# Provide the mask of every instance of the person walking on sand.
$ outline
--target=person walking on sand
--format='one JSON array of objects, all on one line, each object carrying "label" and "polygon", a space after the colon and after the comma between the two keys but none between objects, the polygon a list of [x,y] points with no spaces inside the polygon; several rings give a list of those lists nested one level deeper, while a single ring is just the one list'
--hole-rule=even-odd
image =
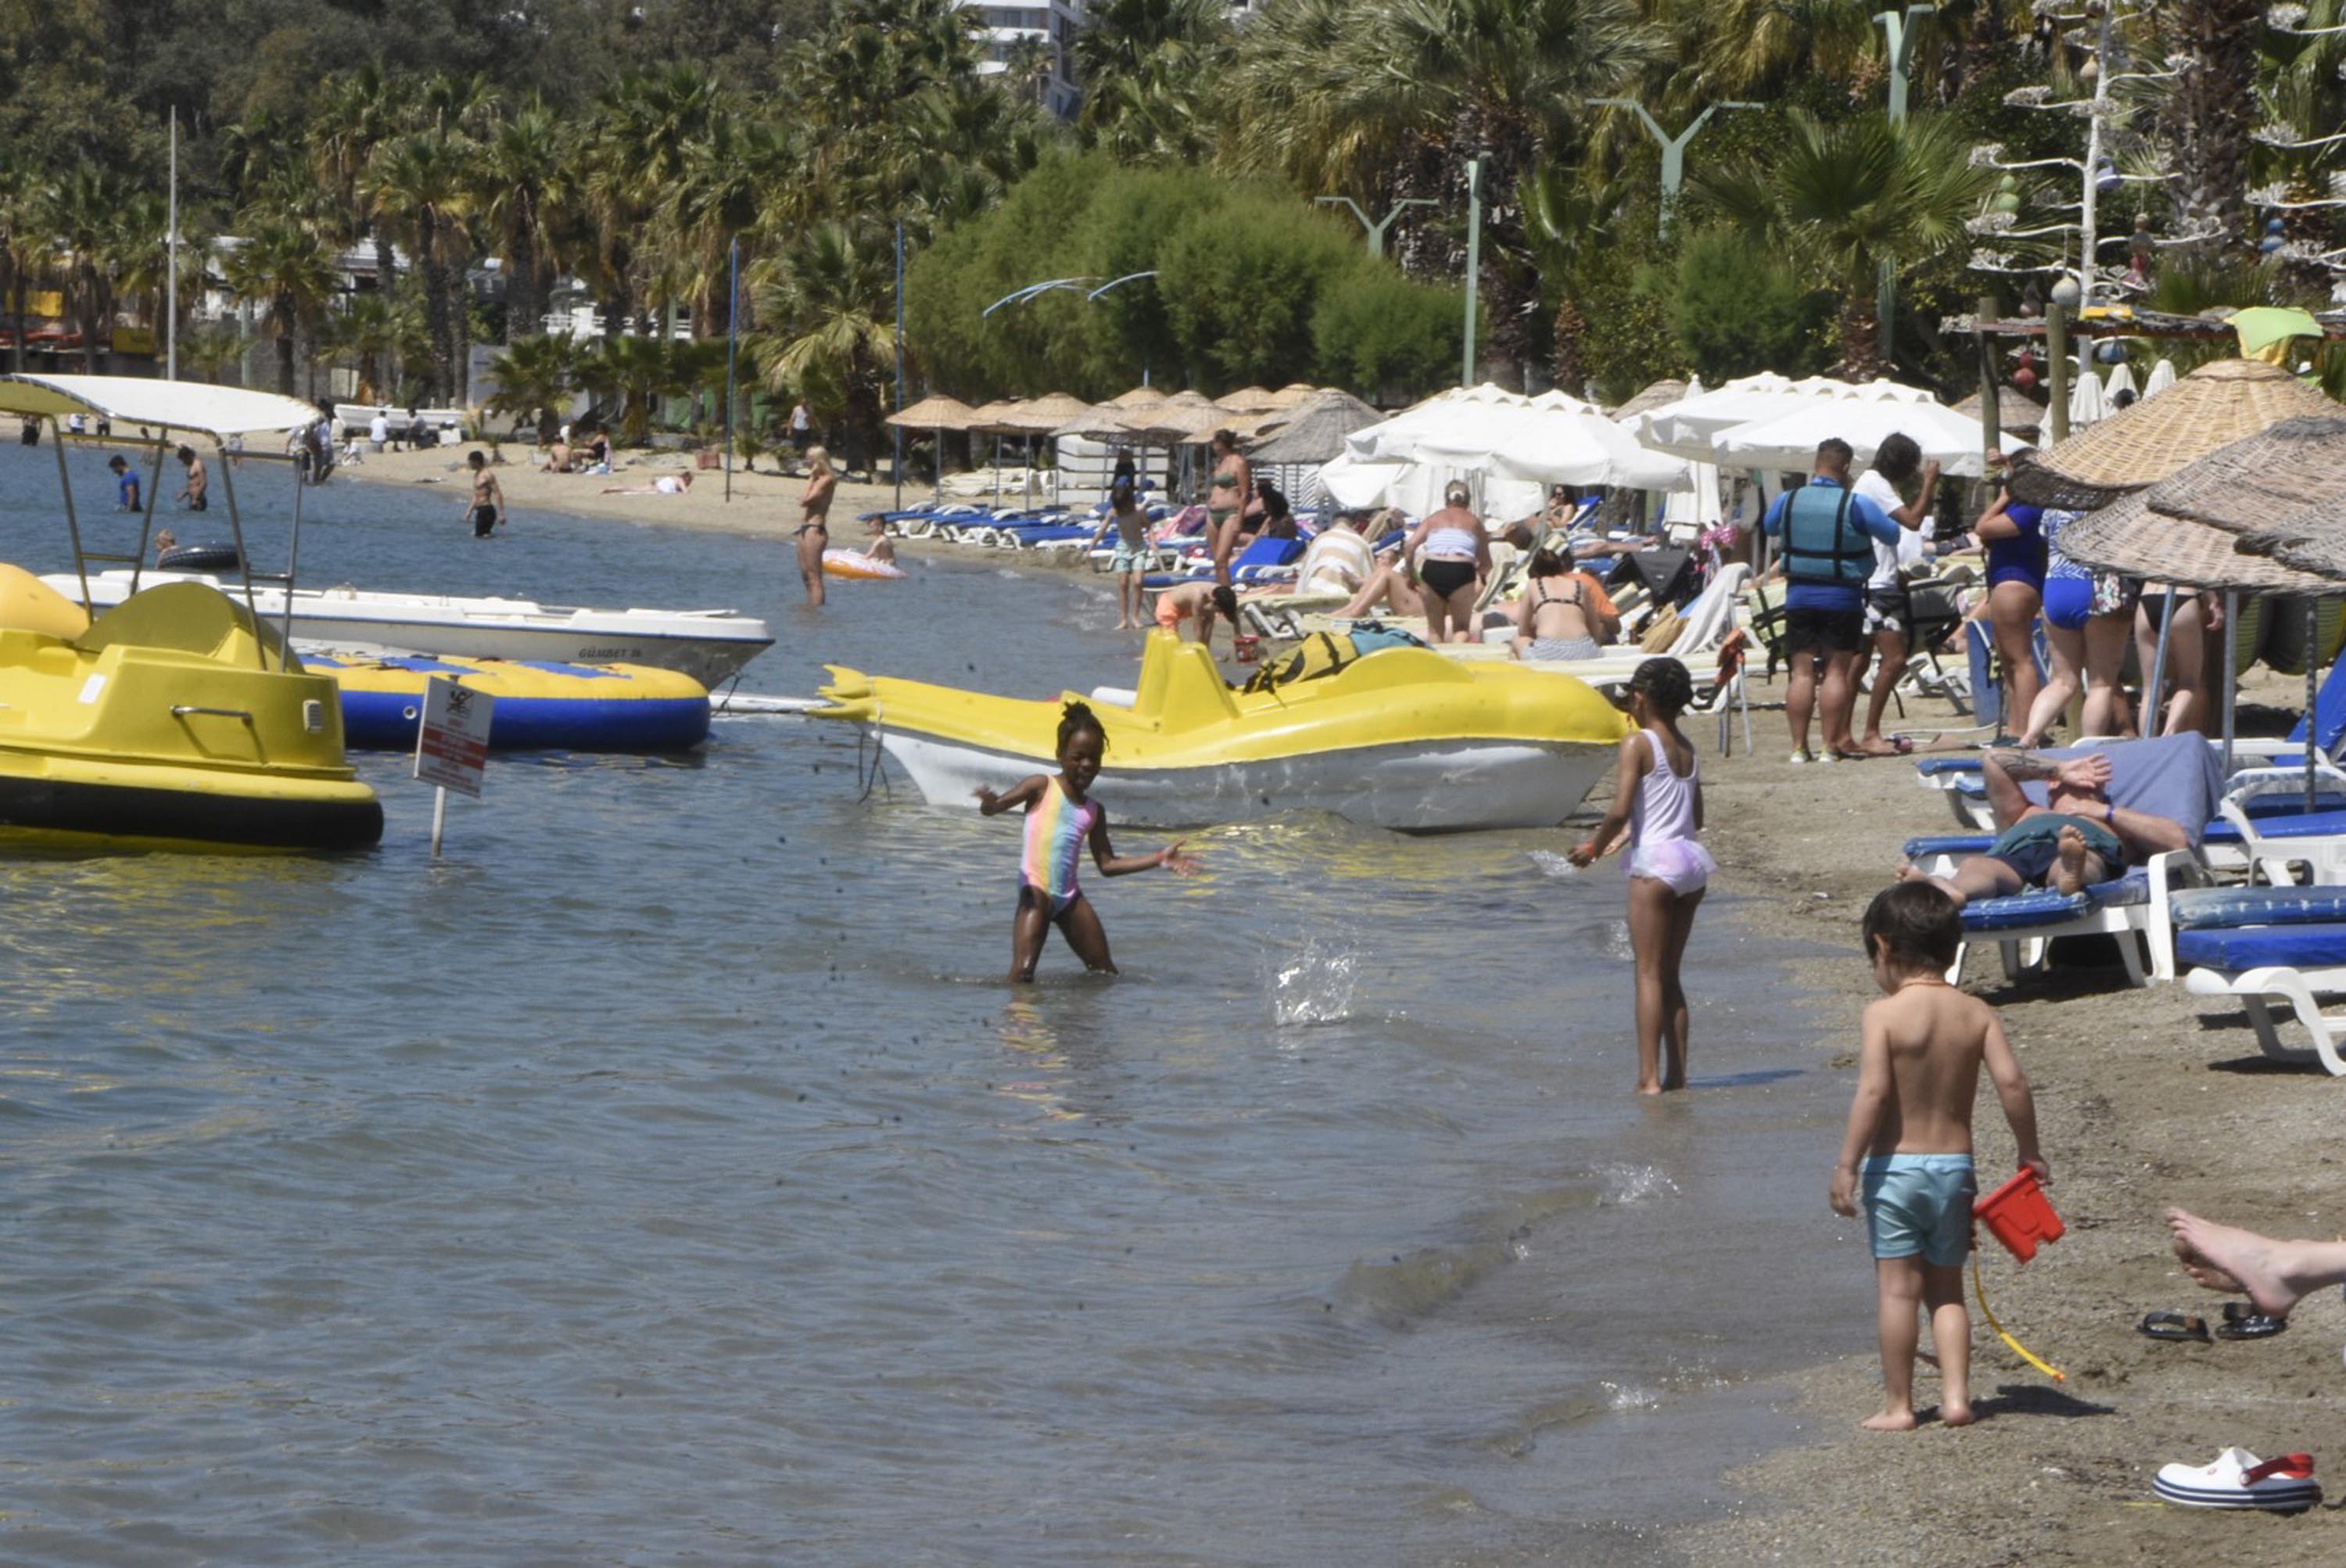
[{"label": "person walking on sand", "polygon": [[1109,572],[1117,580],[1119,615],[1117,629],[1145,629],[1142,581],[1149,556],[1147,514],[1138,504],[1132,478],[1120,476],[1112,483],[1108,498],[1108,511],[1087,548],[1097,550],[1112,527],[1118,537],[1111,555]]},{"label": "person walking on sand", "polygon": [[2013,1133],[2020,1165],[2048,1184],[2051,1171],[2041,1155],[2030,1085],[1991,1006],[1949,984],[1943,977],[1964,936],[1955,902],[1926,882],[1903,882],[1876,894],[1862,920],[1862,938],[1882,998],[1868,1005],[1862,1018],[1857,1085],[1842,1146],[1828,1187],[1832,1211],[1854,1218],[1862,1202],[1877,1276],[1877,1335],[1886,1391],[1882,1410],[1861,1424],[1872,1431],[1909,1431],[1919,1423],[1912,1399],[1919,1307],[1929,1311],[1942,1380],[1940,1420],[1952,1427],[1973,1421],[1968,1386],[1969,1319],[1964,1303],[1962,1268],[1971,1247],[1975,1180],[1971,1125],[1980,1071],[1985,1065]]},{"label": "person walking on sand", "polygon": [[176,500],[188,510],[200,512],[208,510],[208,490],[209,477],[206,465],[191,446],[180,444],[175,453],[185,468],[185,483]]},{"label": "person walking on sand", "polygon": [[1481,520],[1470,508],[1471,492],[1464,483],[1454,480],[1444,489],[1444,505],[1423,518],[1402,545],[1402,565],[1411,583],[1422,590],[1431,643],[1476,641],[1475,606],[1481,584],[1489,578],[1492,568],[1488,537]]},{"label": "person walking on sand", "polygon": [[1105,808],[1087,795],[1101,769],[1107,741],[1103,726],[1087,704],[1073,700],[1065,705],[1056,740],[1058,775],[1032,775],[1004,793],[982,786],[974,792],[983,815],[992,817],[1023,806],[1026,818],[1009,979],[1017,983],[1031,982],[1050,929],[1055,924],[1090,972],[1117,973],[1100,921],[1077,882],[1077,871],[1083,850],[1087,847],[1102,876],[1114,877],[1162,868],[1185,876],[1198,870],[1197,860],[1182,852],[1178,840],[1148,855],[1117,858],[1110,841]]},{"label": "person walking on sand", "polygon": [[809,607],[820,607],[825,603],[825,585],[822,558],[829,541],[827,519],[837,483],[826,449],[814,445],[804,453],[810,474],[801,499],[803,521],[795,533],[796,554]]},{"label": "person walking on sand", "polygon": [[1208,494],[1209,531],[1216,582],[1227,586],[1232,583],[1231,564],[1244,520],[1246,504],[1253,494],[1253,477],[1250,463],[1239,451],[1237,436],[1229,429],[1216,430],[1209,442],[1213,468]]},{"label": "person walking on sand", "polygon": [[1853,713],[1855,662],[1863,639],[1865,585],[1875,566],[1874,544],[1895,547],[1902,529],[1872,502],[1851,491],[1849,473],[1854,453],[1847,441],[1831,437],[1819,444],[1810,484],[1780,495],[1764,515],[1762,528],[1782,541],[1782,559],[1789,585],[1785,601],[1783,648],[1788,658],[1786,708],[1793,748],[1790,759],[1795,765],[1821,759],[1809,749],[1809,726],[1821,707],[1816,662],[1822,661],[1821,704],[1823,761],[1853,755],[1849,729]]},{"label": "person walking on sand", "polygon": [[[1908,666],[1912,611],[1903,569],[1925,559],[1924,523],[1933,516],[1941,472],[1936,461],[1923,461],[1917,442],[1900,432],[1884,438],[1871,466],[1855,483],[1854,494],[1872,502],[1902,528],[1895,545],[1874,544],[1875,567],[1866,585],[1863,632],[1872,639],[1877,660],[1863,727],[1855,749],[1864,756],[1903,755],[1912,750],[1912,740],[1884,738],[1881,726],[1893,690]],[[1915,500],[1907,503],[1901,491],[1920,473],[1920,486]]]},{"label": "person walking on sand", "polygon": [[1616,799],[1596,832],[1568,853],[1573,865],[1585,868],[1627,836],[1629,927],[1636,964],[1636,1020],[1638,1045],[1637,1094],[1649,1095],[1686,1088],[1689,1011],[1680,976],[1684,951],[1715,862],[1697,839],[1703,823],[1703,801],[1696,751],[1678,728],[1678,718],[1692,698],[1692,680],[1683,663],[1665,656],[1642,662],[1630,680],[1629,714],[1638,728],[1620,747]]},{"label": "person walking on sand", "polygon": [[468,453],[467,461],[471,480],[471,491],[468,514],[475,538],[488,538],[495,527],[505,521],[505,504],[499,480],[488,470],[485,453],[477,449]]}]

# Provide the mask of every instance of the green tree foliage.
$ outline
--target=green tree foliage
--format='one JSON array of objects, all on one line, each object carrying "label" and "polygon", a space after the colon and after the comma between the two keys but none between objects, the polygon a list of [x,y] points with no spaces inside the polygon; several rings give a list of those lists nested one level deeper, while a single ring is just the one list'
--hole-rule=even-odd
[{"label": "green tree foliage", "polygon": [[1689,237],[1680,248],[1674,267],[1658,268],[1652,283],[1664,299],[1669,330],[1691,368],[1710,383],[1765,371],[1800,376],[1823,369],[1820,331],[1832,317],[1832,301],[1771,253],[1735,230],[1707,230]]},{"label": "green tree foliage", "polygon": [[[1248,383],[1316,380],[1371,392],[1430,390],[1455,359],[1462,312],[1455,291],[1415,283],[1362,254],[1356,226],[1332,219],[1272,185],[1221,180],[1202,170],[1128,169],[1098,154],[1050,161],[1014,188],[995,211],[944,235],[913,269],[908,287],[912,332],[932,382],[974,399],[1054,388],[1093,398],[1115,395],[1148,375],[1215,392]],[[1082,281],[1024,302],[988,307],[1022,288],[1055,278]],[[1111,280],[1154,271],[1089,300],[1087,292]]]}]

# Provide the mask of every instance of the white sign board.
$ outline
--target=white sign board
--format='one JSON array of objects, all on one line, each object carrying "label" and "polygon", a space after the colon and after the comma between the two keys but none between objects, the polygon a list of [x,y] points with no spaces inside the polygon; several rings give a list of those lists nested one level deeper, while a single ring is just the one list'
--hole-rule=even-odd
[{"label": "white sign board", "polygon": [[477,798],[481,794],[494,703],[492,696],[465,688],[453,681],[434,677],[427,682],[413,776],[428,783]]}]

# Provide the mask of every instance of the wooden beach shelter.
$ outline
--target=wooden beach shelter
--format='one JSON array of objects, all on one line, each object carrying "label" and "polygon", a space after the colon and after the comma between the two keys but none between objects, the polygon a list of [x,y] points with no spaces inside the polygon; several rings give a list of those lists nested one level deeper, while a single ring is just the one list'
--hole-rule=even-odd
[{"label": "wooden beach shelter", "polygon": [[2014,497],[2028,504],[2074,510],[2092,510],[2109,504],[2131,491],[2160,482],[2211,453],[2300,416],[2320,416],[2339,412],[2339,405],[2278,366],[2234,359],[2203,365],[2162,392],[2098,422],[2090,429],[2014,465]]},{"label": "wooden beach shelter", "polygon": [[900,428],[929,430],[940,438],[935,464],[935,497],[941,500],[943,459],[941,436],[944,431],[968,432],[974,426],[976,411],[954,398],[942,394],[933,394],[889,416],[885,423]]},{"label": "wooden beach shelter", "polygon": [[[2291,419],[2222,448],[2062,530],[2061,553],[2075,562],[2167,585],[2168,607],[2143,703],[2146,728],[2159,710],[2174,602],[2178,585],[2223,593],[2228,623],[2237,624],[2237,601],[2240,594],[2304,596],[2307,646],[2315,642],[2316,599],[2346,594],[2346,582],[2306,568],[2322,538],[2346,540],[2346,417],[2335,414]],[[2223,732],[2229,769],[2240,638],[2226,638]],[[2313,709],[2320,660],[2306,658],[2308,713]],[[2186,377],[2173,392],[2178,397],[2193,378]],[[2309,747],[2308,793],[2312,786]]]}]

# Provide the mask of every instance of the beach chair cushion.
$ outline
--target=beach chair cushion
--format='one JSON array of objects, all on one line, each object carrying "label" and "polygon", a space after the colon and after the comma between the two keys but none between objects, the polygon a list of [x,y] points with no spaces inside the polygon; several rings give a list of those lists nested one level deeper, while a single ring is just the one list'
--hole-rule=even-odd
[{"label": "beach chair cushion", "polygon": [[1918,776],[1928,779],[1952,775],[1976,775],[1982,771],[1982,764],[1977,756],[1970,757],[1947,757],[1927,758],[1918,761],[1914,764]]},{"label": "beach chair cushion", "polygon": [[2178,891],[2171,900],[2171,921],[2178,930],[2335,923],[2346,924],[2346,886],[2313,886],[2310,887],[2237,887]]},{"label": "beach chair cushion", "polygon": [[2267,817],[2259,813],[2250,812],[2259,839],[2278,840],[2294,840],[2346,837],[2346,811],[2332,810],[2310,813],[2300,812]]},{"label": "beach chair cushion", "polygon": [[1300,539],[1259,538],[1238,555],[1233,564],[1233,569],[1283,566],[1292,564],[1302,555],[1306,545]]},{"label": "beach chair cushion", "polygon": [[2176,954],[2178,964],[2236,972],[2265,967],[2319,969],[2346,965],[2346,923],[2329,923],[2185,930],[2176,932]]},{"label": "beach chair cushion", "polygon": [[1908,839],[1903,845],[1903,853],[1908,860],[1916,860],[1935,855],[1964,855],[1986,853],[1994,841],[1994,836],[1983,834],[1943,834],[1919,836]]},{"label": "beach chair cushion", "polygon": [[1963,926],[1967,932],[1993,932],[2015,931],[2062,923],[2097,910],[2147,903],[2150,894],[2147,873],[2139,867],[2078,894],[2063,894],[2049,889],[2033,890],[2006,897],[1972,901],[1963,911]]}]

